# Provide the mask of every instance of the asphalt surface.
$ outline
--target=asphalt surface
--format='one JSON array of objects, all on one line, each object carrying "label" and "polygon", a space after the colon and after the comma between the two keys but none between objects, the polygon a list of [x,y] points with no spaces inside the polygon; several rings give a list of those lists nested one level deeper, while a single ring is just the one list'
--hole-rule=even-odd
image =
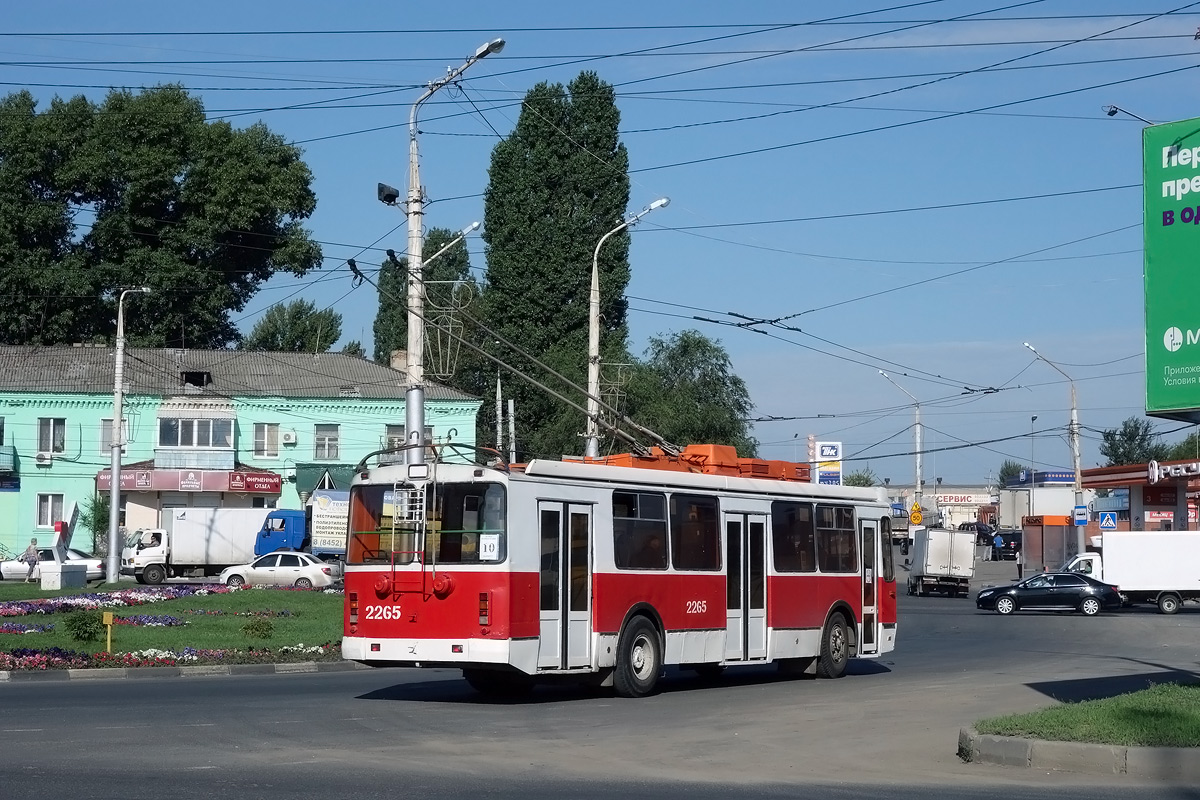
[{"label": "asphalt surface", "polygon": [[[714,797],[947,798],[1200,798],[1200,790],[1120,776],[1081,775],[962,763],[955,755],[958,728],[986,716],[1040,708],[1057,701],[1110,695],[1166,680],[1200,680],[1200,611],[1191,608],[1171,617],[1140,609],[1088,618],[1075,614],[1018,614],[1008,618],[975,610],[973,600],[905,596],[901,590],[898,650],[878,661],[854,661],[847,677],[834,681],[783,679],[771,667],[730,670],[714,683],[672,670],[655,697],[627,701],[603,692],[559,685],[539,688],[526,701],[501,703],[482,700],[452,671],[374,670],[345,673],[0,684],[0,738],[7,767],[0,781],[0,798],[113,798],[163,793],[175,797],[333,797],[403,793],[411,797],[622,797],[705,798]],[[979,585],[1015,579],[1015,564],[980,564]]]}]

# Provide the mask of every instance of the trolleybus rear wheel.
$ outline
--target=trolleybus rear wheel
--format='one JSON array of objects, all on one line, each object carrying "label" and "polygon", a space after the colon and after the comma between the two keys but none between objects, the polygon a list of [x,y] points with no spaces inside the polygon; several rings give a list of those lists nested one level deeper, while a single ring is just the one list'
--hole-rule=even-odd
[{"label": "trolleybus rear wheel", "polygon": [[616,693],[623,697],[641,697],[652,693],[656,685],[662,662],[658,632],[650,621],[643,616],[634,617],[626,626],[619,637],[614,682]]},{"label": "trolleybus rear wheel", "polygon": [[821,650],[817,663],[817,673],[820,678],[837,678],[843,675],[849,658],[850,638],[845,618],[840,612],[832,615],[823,630],[821,644]]}]

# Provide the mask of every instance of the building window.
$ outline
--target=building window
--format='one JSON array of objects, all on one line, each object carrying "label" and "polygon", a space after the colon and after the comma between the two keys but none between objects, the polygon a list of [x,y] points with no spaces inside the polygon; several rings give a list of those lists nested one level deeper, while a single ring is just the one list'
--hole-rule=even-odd
[{"label": "building window", "polygon": [[232,448],[232,439],[233,419],[205,419],[161,418],[159,422],[158,447],[169,447]]},{"label": "building window", "polygon": [[275,423],[254,423],[254,456],[261,458],[277,458],[279,454],[279,425]]},{"label": "building window", "polygon": [[[112,440],[111,436],[112,432],[112,419],[108,418],[100,420],[99,445],[99,453],[107,455],[111,454]],[[122,417],[121,451],[122,455],[126,454],[128,439],[129,441],[128,430],[129,419]]]},{"label": "building window", "polygon": [[0,416],[0,446],[3,446],[4,442],[4,418]]},{"label": "building window", "polygon": [[37,528],[53,528],[55,524],[63,519],[64,494],[37,494]]},{"label": "building window", "polygon": [[62,453],[65,449],[65,432],[66,420],[62,418],[40,418],[38,432],[38,453]]},{"label": "building window", "polygon": [[316,424],[315,429],[315,439],[314,458],[320,460],[336,460],[339,456],[339,426],[335,424]]}]

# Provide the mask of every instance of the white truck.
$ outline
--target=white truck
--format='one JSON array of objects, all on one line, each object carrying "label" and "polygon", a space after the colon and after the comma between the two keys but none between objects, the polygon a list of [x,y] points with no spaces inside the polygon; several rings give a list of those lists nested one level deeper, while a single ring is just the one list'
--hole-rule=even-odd
[{"label": "white truck", "polygon": [[1125,604],[1155,603],[1162,614],[1174,614],[1185,600],[1200,601],[1200,532],[1130,532],[1104,532],[1098,537],[1092,537],[1090,549],[1069,559],[1060,570],[1085,574],[1118,587]]},{"label": "white truck", "polygon": [[175,508],[167,510],[169,527],[133,531],[127,538],[122,554],[121,574],[134,576],[139,583],[160,584],[168,577],[205,577],[218,575],[225,567],[252,562],[255,557],[255,544],[270,509]]},{"label": "white truck", "polygon": [[910,551],[911,565],[907,585],[908,594],[920,596],[933,592],[964,597],[969,595],[969,583],[974,574],[975,544],[976,534],[974,530],[952,530],[937,528],[918,528],[914,530]]}]

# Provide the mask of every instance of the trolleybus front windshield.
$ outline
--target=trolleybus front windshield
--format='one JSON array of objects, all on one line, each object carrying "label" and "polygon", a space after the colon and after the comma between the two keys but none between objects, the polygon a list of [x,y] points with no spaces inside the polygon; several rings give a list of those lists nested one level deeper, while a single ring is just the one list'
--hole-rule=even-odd
[{"label": "trolleybus front windshield", "polygon": [[[347,551],[347,564],[408,564],[417,561],[419,552],[425,563],[452,564],[495,563],[506,559],[505,486],[493,483],[433,483],[423,490],[418,486],[360,485],[351,488],[349,523],[350,533]],[[423,510],[415,507],[423,497]]]}]

